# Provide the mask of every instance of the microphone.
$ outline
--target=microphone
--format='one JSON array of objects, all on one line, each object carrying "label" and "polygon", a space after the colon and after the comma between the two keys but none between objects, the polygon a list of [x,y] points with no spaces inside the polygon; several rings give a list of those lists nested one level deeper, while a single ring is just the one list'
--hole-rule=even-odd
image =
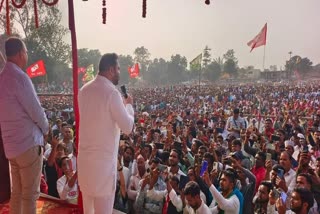
[{"label": "microphone", "polygon": [[128,96],[125,85],[122,85],[120,88],[123,95],[126,100],[128,97]]}]

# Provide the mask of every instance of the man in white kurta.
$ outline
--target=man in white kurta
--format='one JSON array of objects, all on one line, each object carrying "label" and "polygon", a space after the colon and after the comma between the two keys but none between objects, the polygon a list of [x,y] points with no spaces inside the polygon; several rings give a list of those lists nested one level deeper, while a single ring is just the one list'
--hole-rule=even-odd
[{"label": "man in white kurta", "polygon": [[132,130],[134,122],[134,111],[132,105],[133,101],[130,95],[125,99],[121,97],[120,93],[115,86],[118,84],[120,73],[118,58],[117,54],[105,54],[101,59],[99,65],[99,72],[95,79],[83,86],[79,93],[80,126],[79,135],[78,175],[79,185],[83,195],[84,213],[89,214],[108,214],[112,213],[114,201],[116,185],[117,167],[117,162],[120,134],[121,129],[125,134],[129,134]]}]

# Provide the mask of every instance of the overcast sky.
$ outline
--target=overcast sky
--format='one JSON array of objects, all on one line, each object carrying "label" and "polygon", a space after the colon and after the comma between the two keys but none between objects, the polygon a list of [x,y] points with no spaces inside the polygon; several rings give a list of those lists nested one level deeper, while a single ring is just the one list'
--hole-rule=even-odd
[{"label": "overcast sky", "polygon": [[[206,5],[204,0],[147,0],[147,18],[142,18],[142,0],[107,0],[107,25],[102,25],[102,0],[90,0],[86,1],[76,0],[75,8],[78,48],[100,49],[101,53],[113,52],[132,55],[136,47],[145,46],[151,54],[151,58],[163,58],[169,60],[172,55],[177,53],[187,57],[189,62],[204,50],[205,45],[210,46],[213,59],[221,56],[229,49],[234,49],[240,66],[253,65],[257,68],[262,68],[263,46],[250,53],[250,48],[246,44],[259,32],[266,22],[268,23],[266,54],[266,69],[271,65],[284,66],[285,62],[289,57],[288,51],[303,57],[309,57],[314,64],[320,63],[320,0],[211,0],[211,5]],[[67,1],[58,1],[65,17],[67,17]],[[68,24],[65,18],[63,23]]]}]

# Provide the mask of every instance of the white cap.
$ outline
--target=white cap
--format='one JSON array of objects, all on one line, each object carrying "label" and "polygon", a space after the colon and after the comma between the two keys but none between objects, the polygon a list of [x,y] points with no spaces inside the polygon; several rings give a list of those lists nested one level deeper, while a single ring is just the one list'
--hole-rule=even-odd
[{"label": "white cap", "polygon": [[297,136],[298,138],[302,138],[305,139],[304,135],[300,133],[298,133]]},{"label": "white cap", "polygon": [[286,140],[285,143],[285,147],[290,146],[294,147],[294,142],[289,140]]}]

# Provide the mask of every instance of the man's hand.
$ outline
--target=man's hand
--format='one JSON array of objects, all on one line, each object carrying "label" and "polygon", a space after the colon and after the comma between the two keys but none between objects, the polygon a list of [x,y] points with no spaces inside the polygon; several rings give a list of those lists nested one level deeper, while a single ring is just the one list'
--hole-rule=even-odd
[{"label": "man's hand", "polygon": [[206,171],[205,171],[203,176],[202,177],[204,181],[207,185],[209,188],[212,184],[212,183],[210,179],[209,173]]},{"label": "man's hand", "polygon": [[141,190],[143,190],[147,184],[150,184],[150,175],[146,176],[142,181]]},{"label": "man's hand", "polygon": [[59,143],[59,141],[57,137],[53,137],[51,141],[51,144],[52,148],[56,148]]},{"label": "man's hand", "polygon": [[278,187],[285,191],[286,192],[287,192],[287,188],[288,189],[286,185],[285,180],[280,178],[277,176],[276,181],[276,183],[277,187]]},{"label": "man's hand", "polygon": [[128,104],[134,105],[133,104],[133,100],[132,96],[128,94],[128,97],[126,98],[123,97],[123,101],[125,105]]},{"label": "man's hand", "polygon": [[276,203],[276,207],[278,211],[279,214],[285,214],[286,212],[286,206],[282,200],[281,197],[277,199]]},{"label": "man's hand", "polygon": [[156,169],[152,170],[152,176],[151,176],[149,184],[150,184],[150,188],[151,190],[156,183],[157,183],[159,175],[160,175],[160,172],[158,168],[154,168]]},{"label": "man's hand", "polygon": [[276,199],[275,194],[272,189],[269,193],[269,201],[270,205],[274,205],[276,203],[277,197]]},{"label": "man's hand", "polygon": [[272,160],[267,160],[265,164],[265,166],[267,170],[267,172],[271,172],[272,168]]},{"label": "man's hand", "polygon": [[67,180],[69,180],[73,177],[74,173],[72,170],[67,170],[66,169],[65,174],[67,178]]},{"label": "man's hand", "polygon": [[212,180],[213,180],[217,178],[219,173],[216,169],[213,169],[210,174],[211,181]]},{"label": "man's hand", "polygon": [[140,148],[135,152],[134,159],[137,160],[137,157],[141,154],[140,149]]}]

